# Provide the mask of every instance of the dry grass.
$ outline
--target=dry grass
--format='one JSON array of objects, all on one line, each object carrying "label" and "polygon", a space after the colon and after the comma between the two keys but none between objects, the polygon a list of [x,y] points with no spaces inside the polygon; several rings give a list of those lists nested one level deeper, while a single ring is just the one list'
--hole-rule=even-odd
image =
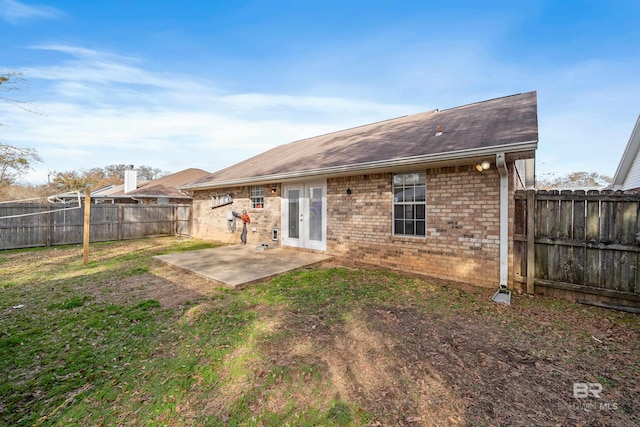
[{"label": "dry grass", "polygon": [[[490,302],[490,291],[445,284],[383,271],[341,268],[334,264],[293,272],[239,292],[223,289],[202,278],[152,261],[151,256],[162,252],[207,246],[197,242],[163,238],[94,245],[91,265],[82,267],[79,247],[0,253],[0,373],[0,422],[9,425],[345,425],[435,425],[638,425],[640,409],[640,324],[638,316],[535,297],[515,296],[512,308]],[[572,396],[574,382],[602,383],[603,398],[576,399]],[[22,302],[23,309],[11,308]]]}]

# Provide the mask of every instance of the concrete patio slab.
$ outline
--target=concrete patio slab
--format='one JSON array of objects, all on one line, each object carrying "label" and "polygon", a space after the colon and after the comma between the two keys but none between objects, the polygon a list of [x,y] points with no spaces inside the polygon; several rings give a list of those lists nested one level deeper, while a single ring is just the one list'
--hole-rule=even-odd
[{"label": "concrete patio slab", "polygon": [[291,249],[277,248],[258,251],[254,245],[232,245],[214,248],[155,256],[154,258],[166,263],[195,273],[233,288],[241,288],[253,282],[260,281],[296,269],[321,262],[332,257],[325,255],[298,251]]}]

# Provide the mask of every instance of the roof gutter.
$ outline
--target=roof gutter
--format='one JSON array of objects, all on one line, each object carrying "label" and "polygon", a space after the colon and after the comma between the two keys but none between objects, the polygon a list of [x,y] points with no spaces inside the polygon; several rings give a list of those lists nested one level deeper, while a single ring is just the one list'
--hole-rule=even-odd
[{"label": "roof gutter", "polygon": [[200,190],[249,184],[257,182],[269,182],[336,174],[358,172],[374,169],[401,167],[421,164],[455,160],[461,160],[467,158],[495,155],[501,152],[515,153],[531,151],[537,148],[537,140],[529,141],[505,145],[486,147],[479,149],[460,150],[455,152],[450,152],[408,157],[404,158],[362,163],[353,165],[342,165],[316,169],[250,177],[230,180],[187,185],[176,187],[180,190]]}]

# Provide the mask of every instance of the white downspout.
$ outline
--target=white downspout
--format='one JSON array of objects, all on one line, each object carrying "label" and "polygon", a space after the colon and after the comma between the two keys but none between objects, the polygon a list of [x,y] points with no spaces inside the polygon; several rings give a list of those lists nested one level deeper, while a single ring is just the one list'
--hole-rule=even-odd
[{"label": "white downspout", "polygon": [[499,248],[500,270],[500,288],[507,289],[508,277],[508,226],[509,188],[508,169],[504,153],[498,153],[496,156],[496,166],[500,175],[500,242]]}]

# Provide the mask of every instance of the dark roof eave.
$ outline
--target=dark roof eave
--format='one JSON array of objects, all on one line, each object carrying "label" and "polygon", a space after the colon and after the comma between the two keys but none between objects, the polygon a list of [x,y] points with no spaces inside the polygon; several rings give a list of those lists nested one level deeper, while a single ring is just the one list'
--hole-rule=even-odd
[{"label": "dark roof eave", "polygon": [[481,156],[494,155],[500,153],[510,154],[515,153],[536,152],[538,140],[508,144],[450,152],[409,157],[356,164],[330,167],[317,169],[258,176],[222,181],[213,181],[176,187],[180,190],[187,190],[191,191],[245,185],[260,182],[276,182],[300,178],[342,174],[348,172],[358,172],[369,171],[373,169],[384,169],[394,167],[402,167],[414,165],[475,158]]}]

